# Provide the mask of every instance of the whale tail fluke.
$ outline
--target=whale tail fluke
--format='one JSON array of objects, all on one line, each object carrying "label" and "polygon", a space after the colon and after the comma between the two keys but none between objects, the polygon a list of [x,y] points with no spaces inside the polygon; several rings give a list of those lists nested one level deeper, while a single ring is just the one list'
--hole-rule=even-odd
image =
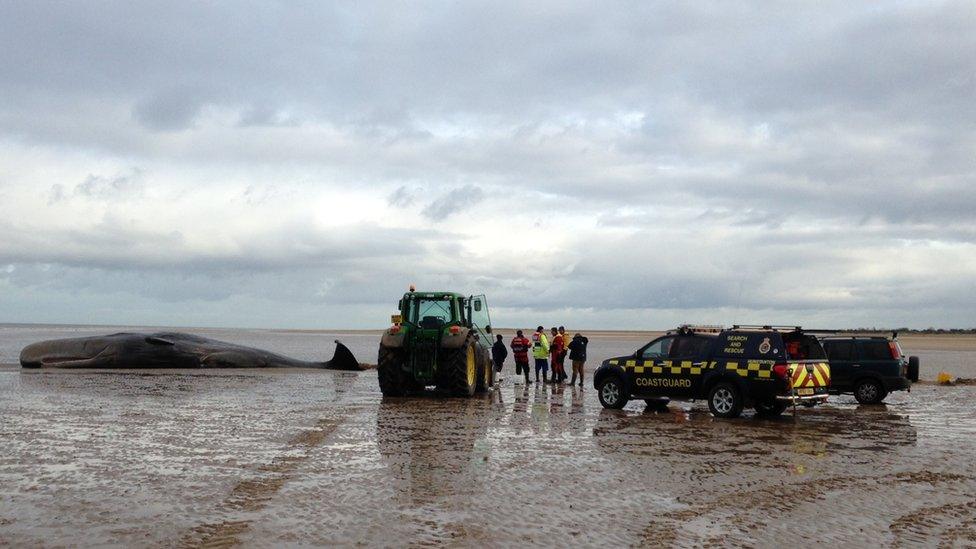
[{"label": "whale tail fluke", "polygon": [[336,348],[333,358],[329,361],[323,364],[326,369],[354,371],[359,371],[363,369],[350,350],[342,343],[338,340],[335,340]]}]

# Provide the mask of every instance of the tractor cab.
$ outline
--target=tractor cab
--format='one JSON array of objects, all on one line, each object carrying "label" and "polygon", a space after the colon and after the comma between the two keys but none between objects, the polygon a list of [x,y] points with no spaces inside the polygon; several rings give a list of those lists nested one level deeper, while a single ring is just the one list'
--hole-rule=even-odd
[{"label": "tractor cab", "polygon": [[394,327],[399,326],[401,330],[406,326],[417,330],[438,332],[430,335],[439,335],[446,328],[449,332],[453,327],[473,329],[479,342],[485,345],[490,345],[491,326],[487,303],[484,295],[465,297],[457,293],[443,292],[417,292],[411,291],[404,295],[399,304],[400,313],[391,318]]}]

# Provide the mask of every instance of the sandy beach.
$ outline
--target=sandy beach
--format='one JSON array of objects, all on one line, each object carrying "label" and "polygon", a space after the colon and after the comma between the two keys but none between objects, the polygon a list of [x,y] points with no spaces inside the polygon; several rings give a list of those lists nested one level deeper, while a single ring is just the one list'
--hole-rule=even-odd
[{"label": "sandy beach", "polygon": [[[108,545],[125,546],[274,545],[584,545],[782,545],[826,543],[844,545],[976,544],[976,414],[971,405],[976,387],[916,386],[911,393],[892,394],[884,406],[860,406],[849,396],[832,397],[827,405],[774,420],[712,418],[703,403],[672,403],[666,411],[647,410],[642,402],[631,402],[623,411],[603,411],[592,389],[515,384],[509,363],[506,378],[492,394],[472,399],[381,399],[374,372],[353,373],[303,370],[258,371],[250,370],[121,372],[0,370],[0,544],[19,546]],[[317,356],[337,334],[363,358],[376,343],[375,332],[326,332],[203,330],[207,335],[250,343],[303,358]],[[930,361],[950,357],[951,361],[922,366],[925,374],[952,364],[973,366],[972,338],[925,340],[901,343]],[[104,327],[2,327],[0,345],[6,364],[19,341],[55,332],[100,330]],[[593,333],[592,344],[601,356],[629,352],[653,333]]]}]

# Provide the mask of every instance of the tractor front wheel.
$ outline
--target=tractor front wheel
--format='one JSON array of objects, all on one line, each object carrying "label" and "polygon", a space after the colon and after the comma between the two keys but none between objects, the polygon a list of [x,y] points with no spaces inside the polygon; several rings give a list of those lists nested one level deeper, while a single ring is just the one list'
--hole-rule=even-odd
[{"label": "tractor front wheel", "polygon": [[480,393],[489,391],[494,383],[494,369],[492,360],[488,357],[487,353],[483,353],[478,372],[478,379],[476,391]]},{"label": "tractor front wheel", "polygon": [[392,397],[403,396],[407,393],[406,381],[403,369],[403,350],[396,348],[381,347],[379,348],[377,372],[381,393],[386,397]]}]

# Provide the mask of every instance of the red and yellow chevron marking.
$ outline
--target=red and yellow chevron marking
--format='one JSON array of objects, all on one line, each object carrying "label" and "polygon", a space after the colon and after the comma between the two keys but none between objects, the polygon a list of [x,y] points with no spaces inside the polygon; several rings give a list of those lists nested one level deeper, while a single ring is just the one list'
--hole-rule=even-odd
[{"label": "red and yellow chevron marking", "polygon": [[830,380],[829,364],[825,363],[813,363],[813,372],[807,372],[806,365],[799,363],[790,364],[791,370],[792,388],[808,388],[825,387],[829,386]]},{"label": "red and yellow chevron marking", "polygon": [[820,387],[828,387],[830,384],[830,371],[828,363],[815,363],[813,375]]},{"label": "red and yellow chevron marking", "polygon": [[791,370],[792,388],[803,388],[807,380],[807,373],[804,365],[797,363],[795,363],[790,365]]}]

